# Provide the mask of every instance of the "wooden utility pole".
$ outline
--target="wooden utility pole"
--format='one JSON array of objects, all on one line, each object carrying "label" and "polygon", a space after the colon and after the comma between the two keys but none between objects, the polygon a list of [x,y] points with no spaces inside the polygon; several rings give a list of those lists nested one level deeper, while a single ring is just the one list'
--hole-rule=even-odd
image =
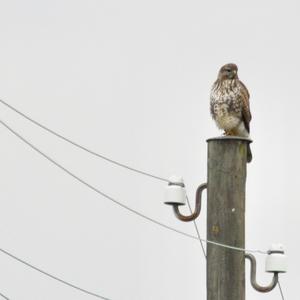
[{"label": "wooden utility pole", "polygon": [[[243,248],[245,247],[245,190],[246,176],[247,154],[247,145],[250,141],[249,139],[237,137],[220,137],[208,139],[208,150],[207,213],[207,238],[208,240],[232,246]],[[207,243],[207,300],[245,300],[245,261],[244,252],[225,248]]]}]

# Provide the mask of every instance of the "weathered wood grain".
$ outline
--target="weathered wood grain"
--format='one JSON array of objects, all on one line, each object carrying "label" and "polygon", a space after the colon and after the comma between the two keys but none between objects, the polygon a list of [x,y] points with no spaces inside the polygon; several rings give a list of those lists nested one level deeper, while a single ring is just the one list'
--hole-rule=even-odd
[{"label": "weathered wood grain", "polygon": [[[207,239],[233,246],[245,248],[245,193],[247,154],[247,144],[251,141],[243,138],[225,137],[208,139],[208,183],[207,191],[208,195],[207,206]],[[245,263],[244,252],[228,249],[207,243],[207,300],[245,300]]]}]

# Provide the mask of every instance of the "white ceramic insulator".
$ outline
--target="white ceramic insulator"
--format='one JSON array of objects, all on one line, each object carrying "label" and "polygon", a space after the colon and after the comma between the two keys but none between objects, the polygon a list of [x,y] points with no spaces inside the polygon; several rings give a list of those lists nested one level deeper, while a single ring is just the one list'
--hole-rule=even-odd
[{"label": "white ceramic insulator", "polygon": [[[273,244],[270,248],[269,253],[266,258],[265,269],[266,272],[276,272],[283,273],[287,272],[287,257],[284,253],[284,249],[282,245],[280,244]],[[278,253],[278,252],[282,252],[283,253]]]},{"label": "white ceramic insulator", "polygon": [[171,177],[170,175],[169,182],[172,183],[177,183],[184,184],[184,181],[182,177],[181,176],[173,175]]},{"label": "white ceramic insulator", "polygon": [[185,205],[186,203],[186,192],[185,187],[176,184],[183,184],[183,180],[182,177],[175,176],[171,176],[169,180],[170,183],[175,183],[170,185],[169,184],[166,188],[165,193],[165,199],[164,203],[167,204],[171,205],[175,204],[180,205]]},{"label": "white ceramic insulator", "polygon": [[280,243],[273,243],[269,248],[269,250],[270,252],[275,251],[280,251],[284,252],[284,246]]}]

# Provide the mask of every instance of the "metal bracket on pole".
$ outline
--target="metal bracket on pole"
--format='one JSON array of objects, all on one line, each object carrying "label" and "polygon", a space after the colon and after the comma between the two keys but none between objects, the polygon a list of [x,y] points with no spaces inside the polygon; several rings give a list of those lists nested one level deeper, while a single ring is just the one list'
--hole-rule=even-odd
[{"label": "metal bracket on pole", "polygon": [[[256,260],[254,256],[245,252],[245,191],[247,167],[247,147],[252,141],[247,138],[231,136],[221,137],[208,139],[208,159],[207,182],[199,186],[196,193],[195,210],[189,215],[182,215],[179,206],[186,204],[187,198],[183,177],[171,176],[166,187],[164,203],[172,206],[176,217],[180,220],[186,222],[195,220],[199,215],[201,211],[202,191],[207,188],[207,249],[206,253],[207,263],[207,300],[216,300],[222,298],[222,300],[245,300],[245,257],[251,261],[251,283],[254,289],[262,293],[270,292],[277,285],[279,273],[287,272],[287,264],[286,257],[282,244],[273,244],[269,250],[266,260],[266,272],[274,273],[272,281],[268,286],[260,286],[256,280]],[[230,249],[213,245],[231,245]]]},{"label": "metal bracket on pole", "polygon": [[179,210],[179,206],[186,205],[187,198],[186,193],[185,186],[182,178],[177,176],[171,176],[169,182],[168,186],[166,188],[165,199],[164,203],[172,206],[175,214],[178,219],[182,221],[187,222],[195,220],[199,216],[201,209],[201,204],[202,194],[203,190],[207,188],[207,184],[205,183],[200,185],[197,189],[196,193],[195,210],[191,215],[187,216],[181,214]]},{"label": "metal bracket on pole", "polygon": [[259,285],[256,280],[256,260],[254,256],[250,254],[245,254],[245,258],[249,259],[251,264],[251,284],[254,289],[260,292],[264,293],[269,292],[275,288],[278,282],[278,272],[274,271],[273,274],[274,274],[273,277],[272,281],[269,285],[264,287]]},{"label": "metal bracket on pole", "polygon": [[193,213],[191,215],[187,216],[181,214],[179,210],[179,206],[178,204],[174,204],[173,207],[174,212],[176,217],[180,220],[186,222],[192,221],[196,219],[199,215],[201,211],[201,207],[202,195],[203,190],[207,188],[207,184],[205,183],[203,184],[201,184],[197,189],[196,194],[195,209]]}]

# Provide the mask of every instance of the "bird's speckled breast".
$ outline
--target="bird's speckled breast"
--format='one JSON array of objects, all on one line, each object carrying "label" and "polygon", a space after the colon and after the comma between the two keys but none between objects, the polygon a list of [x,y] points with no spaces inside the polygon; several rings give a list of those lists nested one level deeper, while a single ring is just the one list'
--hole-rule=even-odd
[{"label": "bird's speckled breast", "polygon": [[225,130],[230,130],[238,126],[241,120],[242,106],[240,94],[240,85],[236,84],[235,80],[225,80],[220,83],[215,83],[212,88],[210,97],[211,113],[216,122],[218,127]]}]

